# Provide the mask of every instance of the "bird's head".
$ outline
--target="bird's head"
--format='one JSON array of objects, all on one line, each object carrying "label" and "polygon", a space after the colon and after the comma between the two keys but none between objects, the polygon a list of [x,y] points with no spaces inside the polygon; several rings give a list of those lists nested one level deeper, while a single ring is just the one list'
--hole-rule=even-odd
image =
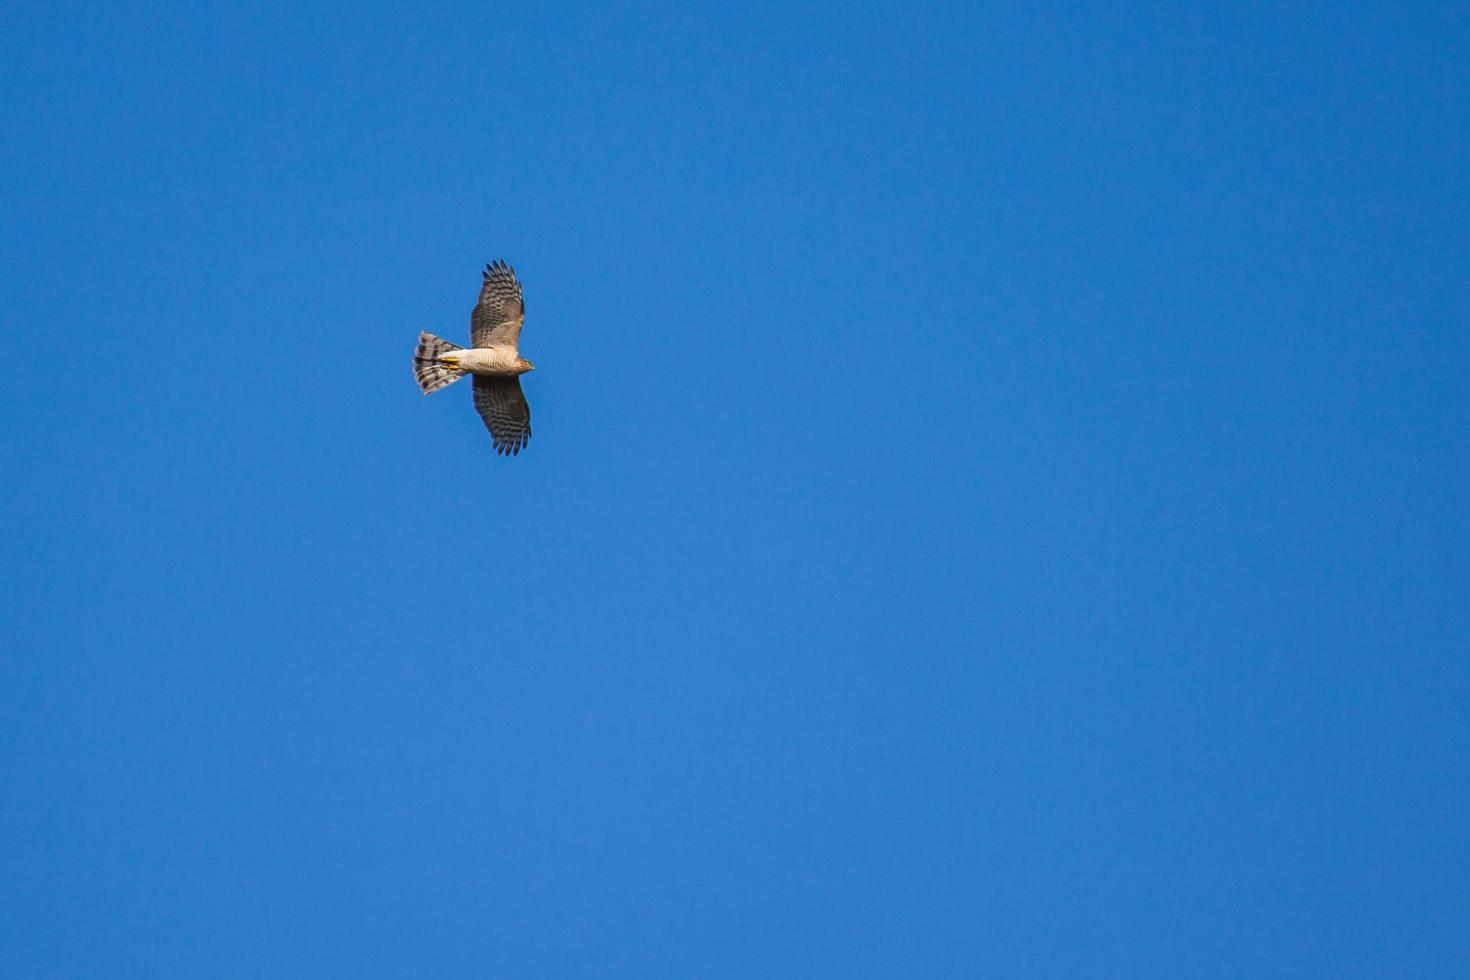
[{"label": "bird's head", "polygon": [[522,373],[530,372],[535,370],[535,364],[528,359],[522,358],[518,358],[517,367]]}]

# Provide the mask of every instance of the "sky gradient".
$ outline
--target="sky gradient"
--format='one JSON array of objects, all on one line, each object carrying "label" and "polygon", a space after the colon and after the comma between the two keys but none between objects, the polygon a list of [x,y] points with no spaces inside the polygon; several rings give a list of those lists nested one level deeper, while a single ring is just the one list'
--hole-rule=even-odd
[{"label": "sky gradient", "polygon": [[[1470,510],[1470,285],[1470,23],[1461,4],[1228,4],[668,5],[18,5],[0,27],[0,414],[0,973],[7,977],[1450,977],[1470,969]],[[496,458],[463,384],[425,399],[409,367],[419,329],[464,342],[483,263],[504,256],[525,282],[534,438],[518,459]]]}]

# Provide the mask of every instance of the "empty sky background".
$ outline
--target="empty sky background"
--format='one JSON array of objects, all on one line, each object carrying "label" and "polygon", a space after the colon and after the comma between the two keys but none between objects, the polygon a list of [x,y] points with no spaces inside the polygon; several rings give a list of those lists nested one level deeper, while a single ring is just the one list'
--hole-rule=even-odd
[{"label": "empty sky background", "polygon": [[[0,412],[0,972],[6,977],[1049,977],[1464,976],[1470,960],[1470,536],[1466,381],[1470,350],[1470,27],[1462,4],[435,5],[91,5],[11,4],[0,28]],[[504,255],[525,281],[535,439],[517,460],[497,459],[463,385],[425,399],[409,369],[420,328],[464,340],[483,262]]]}]

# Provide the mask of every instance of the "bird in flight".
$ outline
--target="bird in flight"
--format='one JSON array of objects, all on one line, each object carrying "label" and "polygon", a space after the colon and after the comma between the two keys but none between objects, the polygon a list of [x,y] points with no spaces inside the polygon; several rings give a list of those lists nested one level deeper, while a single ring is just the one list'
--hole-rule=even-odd
[{"label": "bird in flight", "polygon": [[473,375],[473,396],[476,409],[490,433],[498,455],[517,455],[526,445],[531,435],[529,406],[522,391],[519,375],[535,370],[532,362],[519,355],[518,344],[524,317],[524,303],[521,285],[513,268],[502,260],[488,264],[483,274],[483,285],[471,318],[471,347],[466,349],[431,333],[421,332],[414,360],[415,377],[426,395],[438,390],[468,375]]}]

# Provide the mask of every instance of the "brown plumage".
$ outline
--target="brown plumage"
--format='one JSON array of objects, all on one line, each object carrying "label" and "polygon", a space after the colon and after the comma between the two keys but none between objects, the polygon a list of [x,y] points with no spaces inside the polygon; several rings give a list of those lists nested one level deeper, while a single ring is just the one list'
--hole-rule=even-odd
[{"label": "brown plumage", "polygon": [[521,285],[513,268],[502,260],[486,265],[479,299],[471,317],[471,348],[463,348],[427,332],[421,333],[414,360],[416,380],[427,395],[468,375],[475,376],[473,388],[475,406],[490,433],[498,454],[515,455],[526,446],[531,434],[529,406],[522,391],[519,375],[535,370],[532,363],[519,355],[518,344],[524,317],[524,302]]}]

